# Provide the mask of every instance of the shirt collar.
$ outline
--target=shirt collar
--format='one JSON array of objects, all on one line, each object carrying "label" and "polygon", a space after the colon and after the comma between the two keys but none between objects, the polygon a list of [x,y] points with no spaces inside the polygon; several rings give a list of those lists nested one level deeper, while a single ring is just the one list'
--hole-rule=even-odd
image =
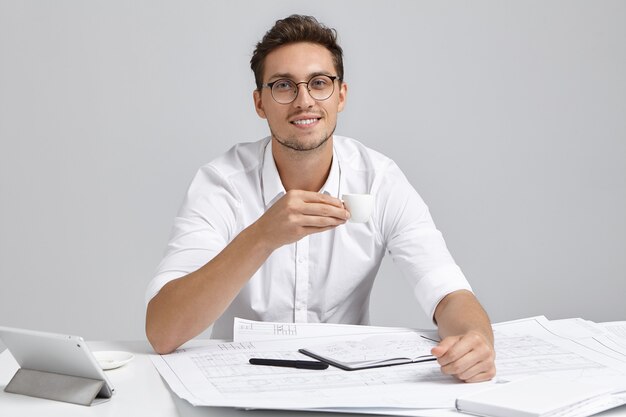
[{"label": "shirt collar", "polygon": [[[262,169],[262,193],[265,207],[269,206],[277,199],[286,193],[278,172],[272,153],[272,141],[270,137],[264,151]],[[319,192],[327,194],[335,197],[340,198],[340,190],[341,170],[339,160],[336,149],[333,145],[333,155],[330,172],[326,181]]]},{"label": "shirt collar", "polygon": [[325,183],[321,188],[320,193],[328,194],[337,198],[340,198],[340,186],[341,172],[340,163],[337,151],[333,142],[333,156],[330,170],[329,174]]},{"label": "shirt collar", "polygon": [[286,193],[286,192],[280,178],[272,153],[272,141],[270,137],[265,149],[262,168],[262,190],[265,208],[272,204],[274,200]]}]

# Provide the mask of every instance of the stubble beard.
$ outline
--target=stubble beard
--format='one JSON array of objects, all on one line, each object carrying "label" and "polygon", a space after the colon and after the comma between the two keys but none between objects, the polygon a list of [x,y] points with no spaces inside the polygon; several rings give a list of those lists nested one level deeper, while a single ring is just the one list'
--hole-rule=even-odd
[{"label": "stubble beard", "polygon": [[309,152],[314,151],[318,149],[324,145],[333,135],[336,128],[336,123],[330,133],[326,132],[320,137],[320,140],[309,144],[305,144],[300,141],[295,137],[281,138],[270,128],[271,133],[273,138],[281,145],[293,151],[298,152]]}]

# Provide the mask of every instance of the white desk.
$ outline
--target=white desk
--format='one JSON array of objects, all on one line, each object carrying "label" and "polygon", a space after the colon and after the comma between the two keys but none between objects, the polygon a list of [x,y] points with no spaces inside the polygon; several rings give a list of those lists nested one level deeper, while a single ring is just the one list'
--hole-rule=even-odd
[{"label": "white desk", "polygon": [[[81,417],[85,416],[110,417],[126,416],[139,417],[287,417],[295,416],[326,417],[344,417],[365,416],[361,414],[334,414],[330,413],[262,410],[248,411],[226,408],[204,407],[194,407],[171,392],[153,366],[148,356],[152,351],[147,342],[139,341],[135,342],[88,342],[92,350],[120,350],[129,351],[135,354],[135,359],[124,367],[106,372],[117,392],[110,401],[91,407],[82,406],[6,393],[3,390],[19,367],[8,351],[0,352],[0,416],[23,417]],[[597,415],[604,417],[626,417],[626,405]],[[442,412],[440,416],[465,416],[461,414]],[[193,345],[202,343],[198,340]]]},{"label": "white desk", "polygon": [[100,350],[123,350],[133,352],[136,358],[128,364],[115,370],[107,371],[107,375],[116,391],[112,399],[102,404],[88,407],[6,393],[4,389],[18,368],[17,363],[6,349],[0,356],[0,416],[64,416],[68,417],[81,416],[143,416],[166,417],[179,416],[169,390],[165,385],[147,355],[149,351],[147,342],[88,342],[89,346],[93,351]]}]

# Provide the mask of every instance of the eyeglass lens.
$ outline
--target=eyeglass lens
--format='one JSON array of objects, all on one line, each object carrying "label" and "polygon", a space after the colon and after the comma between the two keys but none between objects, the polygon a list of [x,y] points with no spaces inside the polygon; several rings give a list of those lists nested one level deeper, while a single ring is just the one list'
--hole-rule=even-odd
[{"label": "eyeglass lens", "polygon": [[[331,77],[323,75],[319,75],[310,79],[307,84],[307,89],[312,98],[316,100],[326,100],[334,93],[334,83]],[[283,79],[274,82],[271,90],[273,98],[279,103],[287,104],[293,102],[296,98],[299,92],[298,85],[303,83],[295,83],[294,81],[287,79]]]}]

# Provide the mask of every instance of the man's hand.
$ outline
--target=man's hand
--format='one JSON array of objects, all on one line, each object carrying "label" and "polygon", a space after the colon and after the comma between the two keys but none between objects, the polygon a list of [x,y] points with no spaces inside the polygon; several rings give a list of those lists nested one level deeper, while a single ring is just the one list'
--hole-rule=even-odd
[{"label": "man's hand", "polygon": [[459,290],[449,294],[442,299],[435,310],[435,317],[442,340],[431,352],[437,359],[444,374],[452,375],[465,382],[473,382],[486,381],[493,378],[496,372],[495,363],[494,339],[490,321],[486,313],[474,295],[468,290]]},{"label": "man's hand", "polygon": [[492,379],[496,375],[495,362],[495,351],[490,341],[481,333],[477,331],[472,330],[461,336],[450,336],[446,337],[435,347],[430,352],[436,357],[441,369],[442,373],[454,376],[459,379],[465,382],[480,382]]},{"label": "man's hand", "polygon": [[329,230],[345,223],[350,216],[340,199],[321,193],[298,190],[290,190],[271,207],[267,211],[264,215],[259,218],[255,224],[256,228],[260,231],[262,238],[267,240],[272,250],[282,246],[299,240],[304,236]]}]

